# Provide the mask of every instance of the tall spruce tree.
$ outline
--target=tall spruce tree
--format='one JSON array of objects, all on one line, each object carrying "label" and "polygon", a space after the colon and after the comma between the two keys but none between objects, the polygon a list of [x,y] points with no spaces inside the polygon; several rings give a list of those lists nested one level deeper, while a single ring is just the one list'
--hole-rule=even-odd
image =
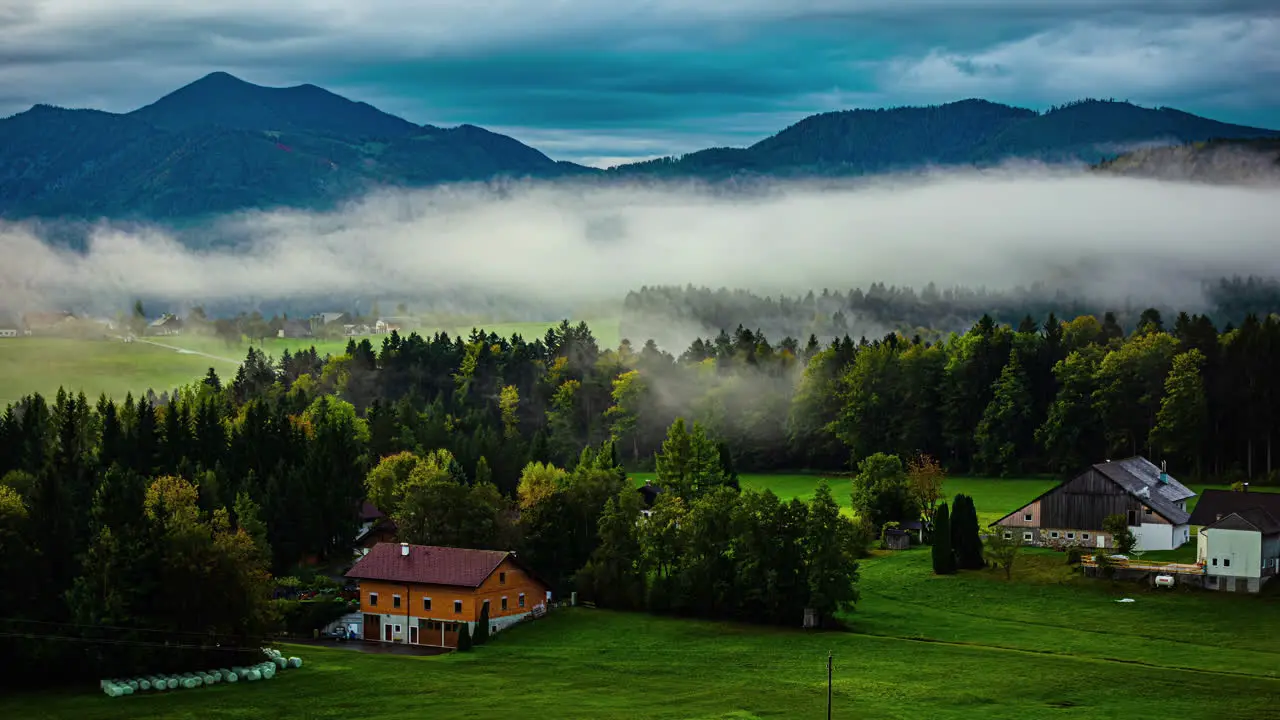
[{"label": "tall spruce tree", "polygon": [[938,507],[935,515],[933,536],[932,557],[933,570],[935,574],[943,575],[956,573],[956,565],[955,556],[952,548],[948,506],[944,500]]},{"label": "tall spruce tree", "polygon": [[975,504],[970,496],[959,494],[954,498],[951,515],[951,541],[956,560],[956,567],[963,570],[980,569],[985,566]]}]

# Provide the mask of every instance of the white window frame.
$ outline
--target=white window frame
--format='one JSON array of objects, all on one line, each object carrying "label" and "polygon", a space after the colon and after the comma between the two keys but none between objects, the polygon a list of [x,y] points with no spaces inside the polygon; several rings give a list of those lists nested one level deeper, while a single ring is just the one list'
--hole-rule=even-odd
[{"label": "white window frame", "polygon": [[1053,539],[1058,539],[1059,537],[1059,532],[1057,531],[1051,531],[1050,534],[1050,538]]},{"label": "white window frame", "polygon": [[1075,538],[1075,533],[1073,532],[1067,532],[1066,535],[1066,539],[1070,540],[1074,540]]},{"label": "white window frame", "polygon": [[423,597],[424,612],[428,612],[432,610],[432,597]]},{"label": "white window frame", "polygon": [[505,611],[509,609],[509,605],[508,596],[502,596],[500,604],[500,611]]},{"label": "white window frame", "polygon": [[393,635],[398,635],[402,633],[402,627],[398,624],[393,624]]},{"label": "white window frame", "polygon": [[1007,540],[1012,539],[1013,535],[1011,531],[1005,531],[1003,534],[1003,538]]},{"label": "white window frame", "polygon": [[378,592],[369,592],[369,605],[376,608],[378,599]]},{"label": "white window frame", "polygon": [[522,608],[526,606],[526,598],[525,593],[520,593],[518,596],[518,607]]},{"label": "white window frame", "polygon": [[402,600],[400,594],[393,594],[392,599],[392,608],[397,609],[401,607]]},{"label": "white window frame", "polygon": [[1033,533],[1029,531],[1023,533],[1023,541],[1033,541]]},{"label": "white window frame", "polygon": [[1024,513],[1024,520],[1025,522],[1029,522],[1033,521],[1033,513]]}]

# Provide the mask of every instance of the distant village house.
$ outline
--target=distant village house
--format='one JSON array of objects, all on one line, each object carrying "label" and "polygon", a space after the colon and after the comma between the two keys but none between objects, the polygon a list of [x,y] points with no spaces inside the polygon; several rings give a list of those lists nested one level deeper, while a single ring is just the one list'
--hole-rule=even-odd
[{"label": "distant village house", "polygon": [[181,330],[183,326],[183,320],[170,313],[165,313],[159,318],[149,323],[145,330],[145,334],[149,336],[169,336],[178,334]]},{"label": "distant village house", "polygon": [[64,311],[58,312],[38,312],[25,314],[22,322],[25,335],[35,335],[59,334],[73,322],[75,317],[72,313]]},{"label": "distant village house", "polygon": [[379,319],[375,322],[374,329],[374,334],[389,334],[392,332],[403,332],[406,328],[411,326],[414,320],[408,317],[388,317]]},{"label": "distant village house", "polygon": [[277,332],[277,337],[294,339],[301,338],[310,338],[314,336],[311,325],[307,323],[295,320],[286,320]]}]

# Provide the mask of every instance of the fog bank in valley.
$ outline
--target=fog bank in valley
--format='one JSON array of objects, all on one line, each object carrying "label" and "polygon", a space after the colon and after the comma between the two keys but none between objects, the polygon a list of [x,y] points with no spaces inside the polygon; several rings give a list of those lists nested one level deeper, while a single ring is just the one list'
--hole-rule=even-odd
[{"label": "fog bank in valley", "polygon": [[49,228],[21,223],[0,226],[0,302],[11,310],[91,305],[105,312],[126,308],[139,296],[178,306],[318,297],[429,298],[438,303],[466,296],[502,295],[550,312],[596,300],[620,301],[628,289],[657,284],[729,286],[769,293],[859,287],[872,283],[1009,288],[1041,282],[1095,298],[1161,303],[1192,309],[1200,302],[1200,279],[1235,274],[1280,275],[1275,229],[1280,223],[1277,187],[1226,187],[1025,168],[984,172],[948,172],[838,184],[777,183],[750,195],[729,195],[693,185],[454,187],[418,191],[386,190],[329,213],[282,211],[246,213],[217,220],[213,232],[234,242],[200,250],[187,239],[156,227],[99,225],[89,229],[83,253],[46,243]]}]

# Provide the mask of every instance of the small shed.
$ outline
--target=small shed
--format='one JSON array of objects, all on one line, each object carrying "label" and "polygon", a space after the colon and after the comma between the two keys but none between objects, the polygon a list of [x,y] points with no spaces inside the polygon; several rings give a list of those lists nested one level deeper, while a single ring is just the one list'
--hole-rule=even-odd
[{"label": "small shed", "polygon": [[911,536],[909,532],[896,528],[890,528],[884,531],[884,544],[886,549],[895,550],[904,550],[910,548]]},{"label": "small shed", "polygon": [[923,537],[924,523],[919,520],[900,522],[899,529],[905,532],[910,536],[914,537],[916,544],[923,544],[924,540]]}]

